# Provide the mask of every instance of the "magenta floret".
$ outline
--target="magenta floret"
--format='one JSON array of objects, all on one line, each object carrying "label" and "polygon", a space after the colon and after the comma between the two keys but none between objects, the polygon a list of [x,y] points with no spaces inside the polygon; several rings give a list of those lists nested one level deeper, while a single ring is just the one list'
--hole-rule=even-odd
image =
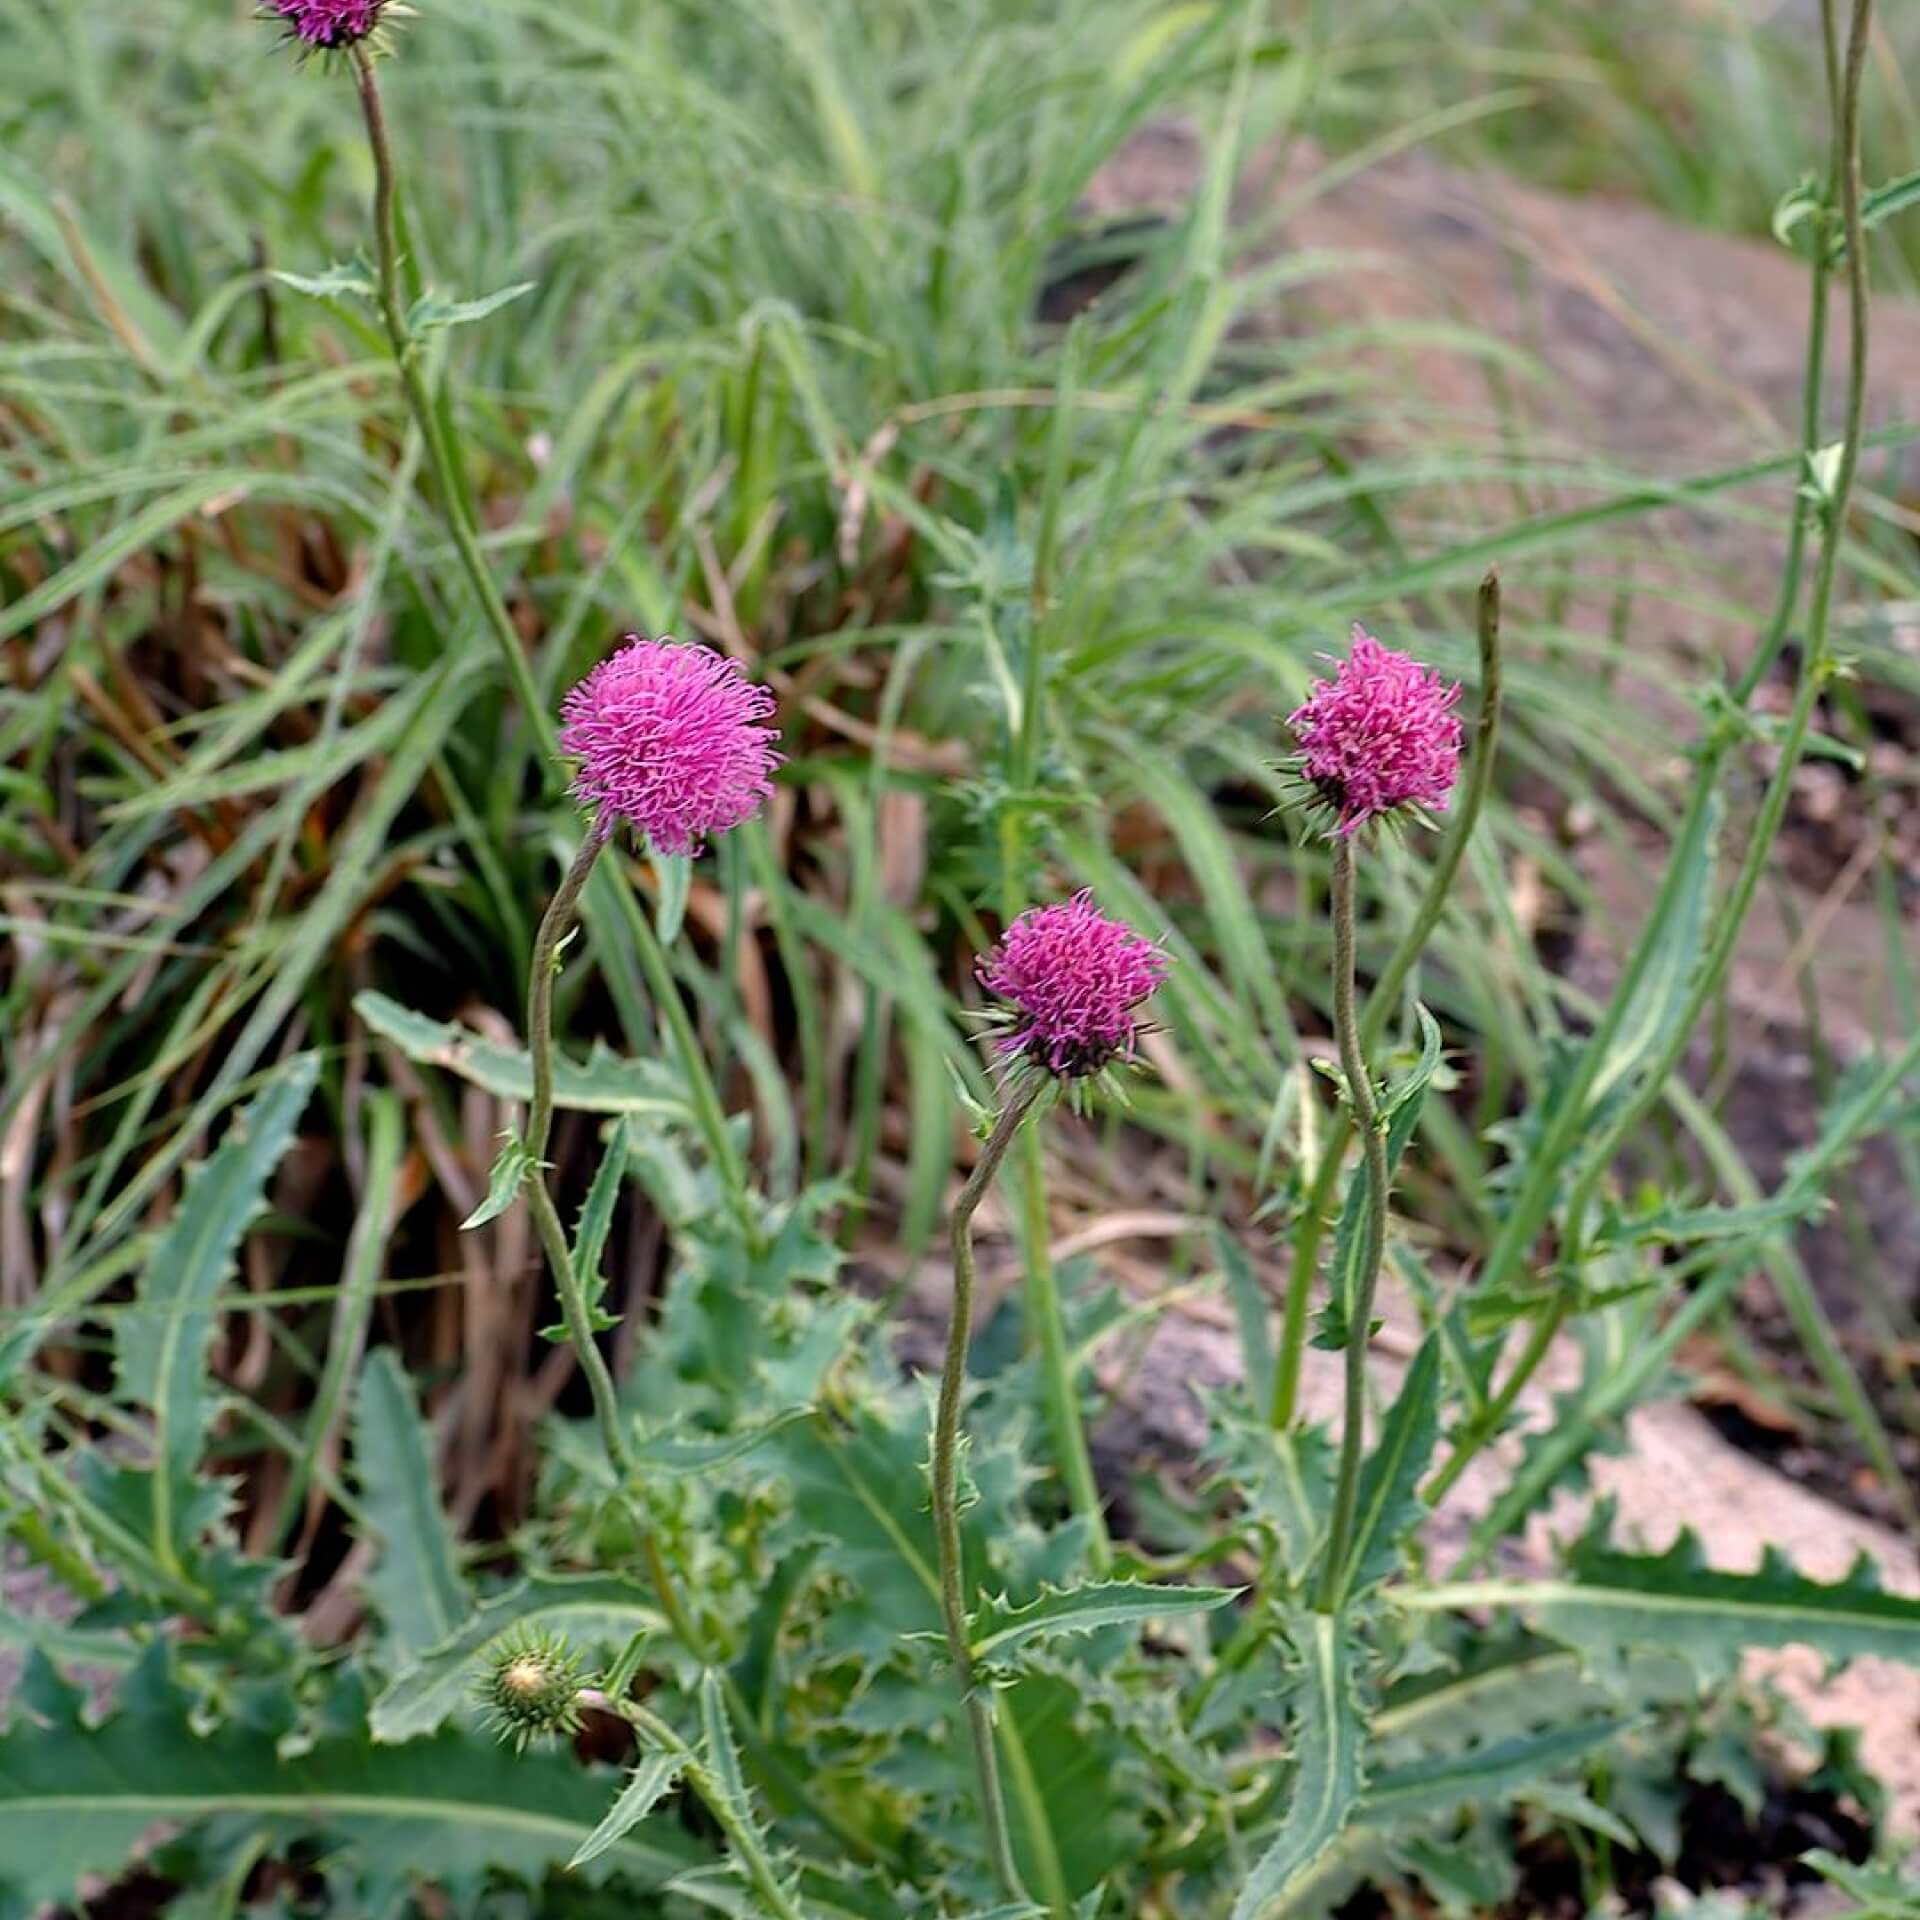
[{"label": "magenta floret", "polygon": [[1409,805],[1444,811],[1458,772],[1463,731],[1455,710],[1462,689],[1406,654],[1389,649],[1356,624],[1350,654],[1330,680],[1316,682],[1308,700],[1288,718],[1301,747],[1303,776],[1336,814],[1340,833],[1351,833],[1365,823]]},{"label": "magenta floret", "polygon": [[566,695],[562,708],[561,749],[580,762],[572,787],[581,802],[595,810],[600,831],[607,834],[623,818],[661,854],[695,853],[708,837],[726,832],[752,816],[771,792],[771,775],[780,762],[777,731],[762,725],[776,710],[772,694],[747,679],[737,664],[701,644],[632,637]]},{"label": "magenta floret", "polygon": [[1164,951],[1129,928],[1101,914],[1085,890],[1069,900],[1028,911],[1010,923],[997,947],[976,968],[980,982],[1011,1009],[1010,1029],[1001,1047],[1059,1076],[1074,1079],[1098,1073],[1114,1060],[1132,1057],[1138,1035],[1137,1009],[1160,985],[1170,964]]}]

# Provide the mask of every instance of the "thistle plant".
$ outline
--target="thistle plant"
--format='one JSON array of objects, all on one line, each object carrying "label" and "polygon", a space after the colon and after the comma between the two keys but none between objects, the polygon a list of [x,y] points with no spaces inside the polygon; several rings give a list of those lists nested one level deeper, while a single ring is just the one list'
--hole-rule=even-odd
[{"label": "thistle plant", "polygon": [[1386,1235],[1391,1173],[1356,996],[1356,857],[1369,831],[1384,830],[1446,807],[1458,774],[1463,734],[1455,709],[1461,690],[1403,653],[1387,648],[1356,624],[1349,655],[1288,719],[1300,746],[1298,776],[1330,827],[1333,1015],[1344,1097],[1362,1146],[1364,1191],[1358,1250],[1340,1304],[1345,1325],[1345,1399],[1335,1496],[1319,1586],[1319,1606],[1331,1611],[1344,1595],[1364,1444],[1366,1371],[1374,1298]]},{"label": "thistle plant", "polygon": [[1027,911],[1007,928],[998,946],[977,965],[980,981],[1001,1003],[990,1016],[1003,1030],[997,1046],[1004,1066],[1003,1102],[950,1216],[953,1294],[931,1453],[932,1500],[939,1557],[941,1609],[950,1658],[961,1687],[974,1751],[981,1812],[994,1874],[1007,1897],[1024,1899],[1000,1782],[991,1705],[982,1692],[972,1651],[960,1522],[959,1469],[962,1413],[976,1286],[973,1220],[1021,1128],[1046,1100],[1061,1093],[1076,1101],[1136,1054],[1140,1008],[1165,976],[1167,960],[1158,947],[1100,912],[1087,891],[1067,901]]}]

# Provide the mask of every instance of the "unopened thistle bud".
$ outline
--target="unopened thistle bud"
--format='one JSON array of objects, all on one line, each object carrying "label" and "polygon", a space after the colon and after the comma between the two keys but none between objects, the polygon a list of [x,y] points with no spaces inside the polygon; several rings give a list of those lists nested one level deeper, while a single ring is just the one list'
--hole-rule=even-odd
[{"label": "unopened thistle bud", "polygon": [[518,1750],[547,1737],[570,1736],[581,1724],[577,1697],[583,1680],[580,1661],[561,1637],[532,1629],[518,1631],[493,1651],[475,1689],[499,1737],[512,1740]]}]

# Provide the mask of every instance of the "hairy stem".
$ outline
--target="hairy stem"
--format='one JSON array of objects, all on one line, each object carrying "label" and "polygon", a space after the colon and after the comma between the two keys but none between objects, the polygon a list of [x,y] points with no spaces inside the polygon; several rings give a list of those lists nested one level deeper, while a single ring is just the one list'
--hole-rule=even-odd
[{"label": "hairy stem", "polygon": [[[1477,599],[1477,633],[1480,675],[1480,702],[1466,782],[1444,842],[1418,906],[1369,999],[1361,1027],[1362,1048],[1377,1046],[1410,975],[1439,921],[1491,787],[1497,752],[1503,695],[1500,577],[1490,569],[1480,584]],[[1335,1116],[1294,1231],[1280,1347],[1274,1374],[1270,1424],[1283,1431],[1294,1419],[1307,1329],[1309,1301],[1327,1215],[1351,1132],[1351,1119],[1344,1108]]]},{"label": "hairy stem", "polygon": [[1367,1360],[1374,1295],[1385,1236],[1388,1201],[1388,1171],[1385,1142],[1379,1126],[1356,1006],[1355,971],[1355,865],[1352,838],[1343,835],[1335,840],[1331,871],[1331,909],[1333,924],[1335,1030],[1353,1121],[1361,1137],[1369,1193],[1347,1312],[1344,1419],[1336,1490],[1317,1603],[1322,1612],[1336,1611],[1344,1598],[1364,1443]]},{"label": "hairy stem", "polygon": [[962,1688],[975,1755],[982,1814],[994,1873],[1008,1899],[1023,1900],[1025,1895],[1013,1851],[1000,1780],[991,1707],[978,1688],[970,1644],[958,1501],[958,1466],[961,1408],[971,1336],[976,1274],[972,1222],[1012,1143],[1046,1083],[1036,1071],[1015,1085],[954,1207],[950,1227],[953,1273],[953,1297],[945,1362],[938,1397],[932,1451],[932,1499],[937,1538],[942,1614],[950,1655]]}]

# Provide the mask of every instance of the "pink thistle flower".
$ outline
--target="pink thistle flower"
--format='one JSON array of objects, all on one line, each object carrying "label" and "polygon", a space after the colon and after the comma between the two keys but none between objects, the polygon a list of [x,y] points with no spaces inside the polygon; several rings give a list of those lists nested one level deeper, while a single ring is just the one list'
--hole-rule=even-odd
[{"label": "pink thistle flower", "polygon": [[1338,816],[1338,832],[1348,835],[1367,822],[1410,804],[1444,811],[1457,775],[1462,746],[1462,726],[1454,710],[1462,690],[1408,655],[1385,647],[1356,623],[1349,654],[1330,681],[1317,681],[1307,701],[1287,721],[1301,743],[1303,776]]},{"label": "pink thistle flower", "polygon": [[770,793],[779,733],[762,725],[776,710],[771,692],[747,680],[738,665],[703,645],[629,636],[628,643],[601,663],[564,697],[560,748],[581,762],[572,785],[577,799],[596,810],[598,829],[604,836],[623,817],[662,855],[685,855],[751,817]]},{"label": "pink thistle flower", "polygon": [[1019,1055],[1057,1075],[1074,1080],[1099,1073],[1115,1058],[1131,1058],[1138,1037],[1135,1009],[1156,990],[1170,965],[1162,949],[1099,911],[1086,890],[1069,900],[1024,912],[1008,926],[998,946],[975,969],[982,986],[1009,1004],[1012,1029],[1000,1043],[1004,1053]]},{"label": "pink thistle flower", "polygon": [[331,50],[352,46],[374,35],[387,0],[267,0],[262,17],[284,20],[291,35],[312,49]]}]

